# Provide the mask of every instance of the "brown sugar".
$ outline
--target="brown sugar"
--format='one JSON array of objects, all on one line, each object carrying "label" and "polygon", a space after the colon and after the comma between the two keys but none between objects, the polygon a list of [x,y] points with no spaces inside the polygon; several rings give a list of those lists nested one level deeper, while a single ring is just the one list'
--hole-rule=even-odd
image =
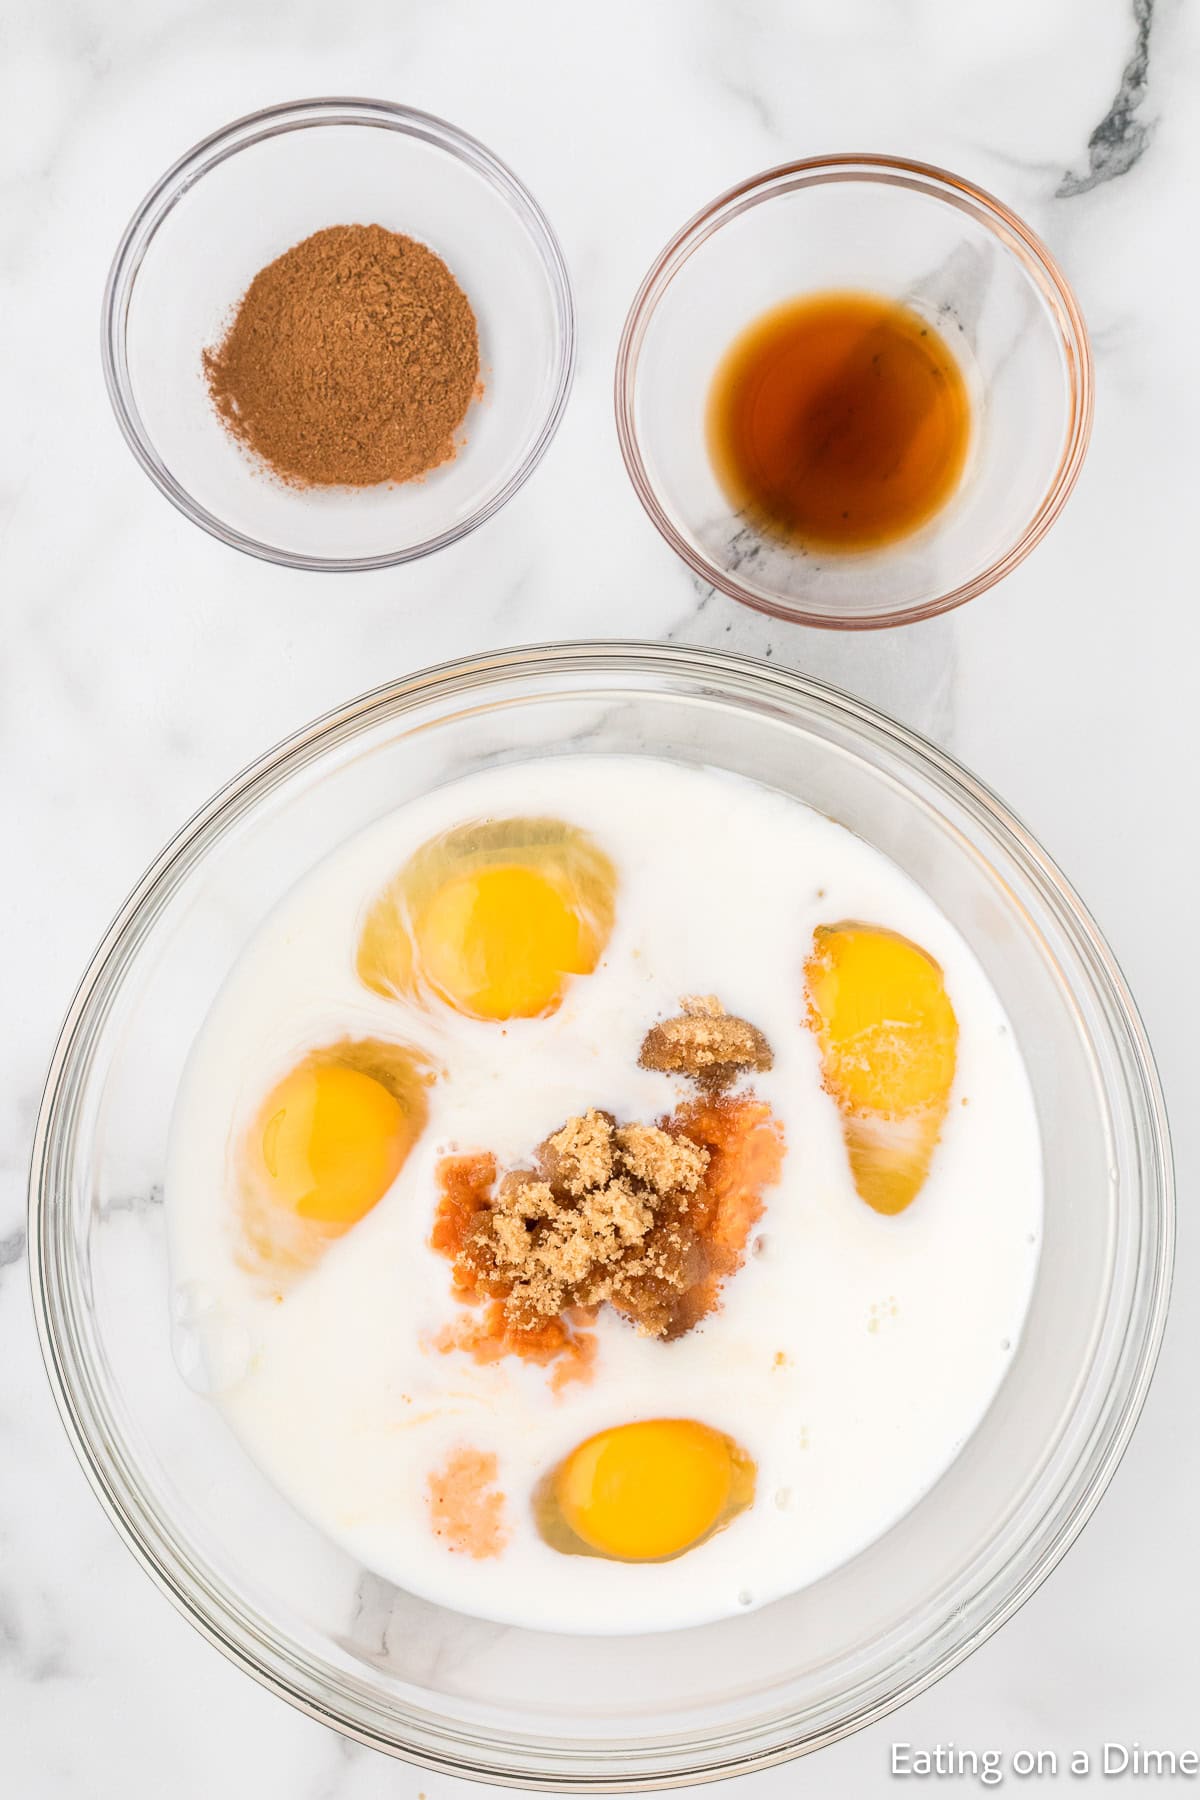
[{"label": "brown sugar", "polygon": [[719,1304],[722,1284],[742,1266],[750,1233],[764,1211],[763,1191],[779,1179],[785,1148],[781,1129],[769,1107],[752,1093],[723,1093],[739,1074],[772,1067],[772,1051],[763,1034],[747,1021],[727,1014],[714,996],[683,1000],[683,1013],[651,1029],[642,1045],[641,1066],[687,1075],[701,1092],[653,1124],[619,1121],[596,1108],[570,1118],[536,1149],[529,1165],[502,1172],[490,1151],[444,1157],[437,1169],[440,1194],[430,1242],[451,1264],[455,1295],[477,1309],[439,1331],[433,1345],[443,1351],[464,1350],[485,1364],[511,1354],[551,1368],[551,1387],[590,1377],[598,1346],[592,1324],[605,1303],[645,1334],[668,1342],[690,1330]]},{"label": "brown sugar", "polygon": [[504,1520],[505,1495],[495,1486],[499,1467],[496,1455],[465,1447],[451,1453],[441,1470],[429,1476],[428,1493],[431,1525],[434,1535],[443,1541],[448,1549],[482,1560],[500,1554],[509,1539]]},{"label": "brown sugar", "polygon": [[[455,1268],[472,1276],[477,1290],[502,1301],[507,1324],[519,1331],[539,1331],[569,1308],[595,1306],[605,1301],[636,1313],[629,1284],[650,1268],[683,1284],[683,1261],[670,1253],[685,1241],[688,1198],[695,1194],[708,1163],[707,1151],[654,1127],[619,1128],[609,1115],[593,1111],[571,1119],[538,1149],[535,1168],[507,1172],[467,1226]],[[652,1322],[638,1320],[658,1336]],[[632,1129],[628,1152],[622,1142]]]},{"label": "brown sugar", "polygon": [[254,276],[220,344],[202,352],[203,370],[217,414],[235,438],[280,477],[294,486],[369,486],[415,479],[455,457],[460,426],[479,387],[479,335],[472,306],[444,261],[424,243],[376,225],[329,226],[292,247]]},{"label": "brown sugar", "polygon": [[595,1110],[571,1119],[539,1147],[532,1168],[511,1170],[498,1180],[495,1159],[487,1155],[444,1158],[438,1170],[442,1191],[431,1242],[451,1260],[458,1294],[488,1302],[484,1316],[440,1335],[438,1347],[470,1349],[480,1361],[514,1352],[545,1363],[564,1354],[574,1375],[589,1369],[595,1341],[585,1328],[596,1308],[606,1302],[644,1334],[670,1341],[690,1329],[718,1303],[721,1283],[741,1265],[749,1232],[763,1211],[762,1189],[778,1178],[783,1152],[782,1135],[767,1106],[751,1097],[710,1097],[689,1104],[656,1125],[618,1122]]},{"label": "brown sugar", "polygon": [[644,1037],[638,1061],[643,1068],[685,1075],[707,1090],[717,1092],[729,1086],[738,1076],[749,1071],[762,1072],[771,1069],[773,1058],[771,1047],[761,1031],[746,1020],[726,1013],[715,996],[689,996],[683,998],[681,1014],[653,1026]]}]

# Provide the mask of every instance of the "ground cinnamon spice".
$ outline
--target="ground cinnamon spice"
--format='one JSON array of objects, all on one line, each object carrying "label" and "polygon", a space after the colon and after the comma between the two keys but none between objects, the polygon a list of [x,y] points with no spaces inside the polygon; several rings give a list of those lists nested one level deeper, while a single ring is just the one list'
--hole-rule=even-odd
[{"label": "ground cinnamon spice", "polygon": [[296,486],[367,486],[415,479],[454,457],[460,427],[479,384],[479,333],[470,303],[443,260],[424,244],[377,225],[338,225],[319,231],[285,252],[253,278],[220,345],[203,352],[203,367],[214,405],[229,431],[278,475]]}]

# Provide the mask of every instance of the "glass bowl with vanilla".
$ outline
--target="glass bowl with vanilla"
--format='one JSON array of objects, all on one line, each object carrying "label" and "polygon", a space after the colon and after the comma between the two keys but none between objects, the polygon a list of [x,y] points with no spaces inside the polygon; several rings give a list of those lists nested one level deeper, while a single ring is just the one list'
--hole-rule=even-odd
[{"label": "glass bowl with vanilla", "polygon": [[949,172],[891,157],[842,155],[791,163],[741,183],[700,212],[668,244],[644,280],[625,323],[616,372],[616,422],[626,465],[640,499],[660,532],[706,583],[760,610],[804,624],[849,628],[892,625],[939,614],[983,592],[1019,563],[1055,520],[1078,476],[1091,431],[1092,375],[1086,328],[1067,279],[1044,244],[1003,203]]},{"label": "glass bowl with vanilla", "polygon": [[110,397],[129,447],[156,485],[187,517],[236,549],[289,566],[340,571],[403,563],[454,541],[492,515],[531,475],[556,430],[570,386],[574,355],[573,304],[566,269],[551,227],[529,192],[489,150],[447,122],[384,101],[320,100],[287,103],[241,119],[201,142],[167,172],[138,208],[116,253],[104,301],[103,356]]}]

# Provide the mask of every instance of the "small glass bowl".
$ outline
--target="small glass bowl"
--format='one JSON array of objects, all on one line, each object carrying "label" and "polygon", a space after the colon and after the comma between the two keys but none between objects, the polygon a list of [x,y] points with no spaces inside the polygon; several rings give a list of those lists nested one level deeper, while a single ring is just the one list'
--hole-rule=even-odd
[{"label": "small glass bowl", "polygon": [[[774,664],[680,646],[605,643],[533,647],[417,673],[330,713],[235,779],[167,847],[122,909],[87,971],[55,1052],[33,1150],[29,1243],[35,1310],[54,1394],[85,1470],[126,1542],[187,1617],[240,1666],[306,1712],[365,1743],[440,1770],[554,1792],[652,1790],[754,1769],[831,1743],[920,1692],[1002,1625],[1060,1559],[1098,1502],[1130,1437],[1149,1383],[1168,1307],[1174,1220],[1168,1128],[1148,1044],[1113,956],[1065,880],[996,798],[939,750],[855,700]],[[704,1627],[639,1637],[565,1636],[480,1622],[391,1586],[296,1515],[247,1455],[219,1410],[187,1386],[174,1361],[163,1196],[170,1109],[197,1031],[249,936],[291,886],[347,837],[407,801],[474,770],[563,752],[658,756],[734,772],[806,801],[888,855],[939,904],[979,958],[1017,1034],[1038,1112],[1046,1186],[1039,1269],[1027,1318],[997,1398],[955,1462],[909,1513],[859,1556],[787,1599]]]},{"label": "small glass bowl", "polygon": [[[1071,491],[1086,453],[1093,412],[1092,362],[1084,320],[1068,283],[1045,247],[1009,208],[961,178],[933,167],[884,156],[842,155],[787,164],[741,183],[700,212],[667,245],[642,283],[626,322],[616,363],[616,425],[626,465],[640,499],[664,538],[706,583],[764,612],[808,625],[855,629],[900,624],[944,612],[986,590],[1016,566],[1049,528]],[[972,402],[972,439],[965,472],[953,499],[918,532],[877,550],[858,554],[809,552],[767,538],[737,512],[717,481],[706,447],[705,410],[712,377],[725,351],[745,327],[780,301],[829,289],[866,291],[903,302],[931,320],[962,364]]]},{"label": "small glass bowl", "polygon": [[[574,306],[562,252],[543,212],[512,172],[481,144],[441,119],[382,101],[331,98],[286,103],[246,116],[205,139],[168,170],[138,208],[117,249],[104,299],[102,349],[107,386],[119,424],[133,453],[160,490],[192,521],[241,551],[287,566],[338,572],[404,563],[458,540],[493,514],[519,489],[540,461],[562,417],[574,369]],[[216,342],[252,278],[265,265],[317,229],[344,223],[376,223],[422,240],[443,257],[471,300],[479,325],[483,396],[467,413],[464,444],[452,461],[418,481],[395,486],[298,490],[275,478],[237,445],[215,414],[201,371],[201,351]]]}]

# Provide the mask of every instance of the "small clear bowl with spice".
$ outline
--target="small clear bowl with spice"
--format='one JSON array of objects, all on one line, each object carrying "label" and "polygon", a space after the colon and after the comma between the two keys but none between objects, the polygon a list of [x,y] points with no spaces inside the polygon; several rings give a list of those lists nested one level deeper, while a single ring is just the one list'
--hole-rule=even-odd
[{"label": "small clear bowl with spice", "polygon": [[446,122],[387,102],[324,98],[283,104],[239,120],[199,143],[162,177],[139,207],[117,250],[105,295],[103,341],[106,380],[119,424],[137,460],[178,510],[230,546],[286,566],[343,571],[403,563],[451,543],[487,519],[520,488],[542,457],[561,419],[574,367],[574,308],[564,259],[546,217],[518,179],[482,145]]},{"label": "small clear bowl with spice", "polygon": [[668,244],[643,281],[626,321],[616,369],[616,417],[622,452],[636,492],[659,531],[706,584],[766,613],[807,625],[863,629],[932,617],[985,591],[1020,563],[1056,519],[1082,467],[1092,423],[1092,370],[1086,328],[1070,286],[1048,250],[1009,208],[958,176],[888,156],[840,155],[790,163],[745,181],[702,210]]}]

